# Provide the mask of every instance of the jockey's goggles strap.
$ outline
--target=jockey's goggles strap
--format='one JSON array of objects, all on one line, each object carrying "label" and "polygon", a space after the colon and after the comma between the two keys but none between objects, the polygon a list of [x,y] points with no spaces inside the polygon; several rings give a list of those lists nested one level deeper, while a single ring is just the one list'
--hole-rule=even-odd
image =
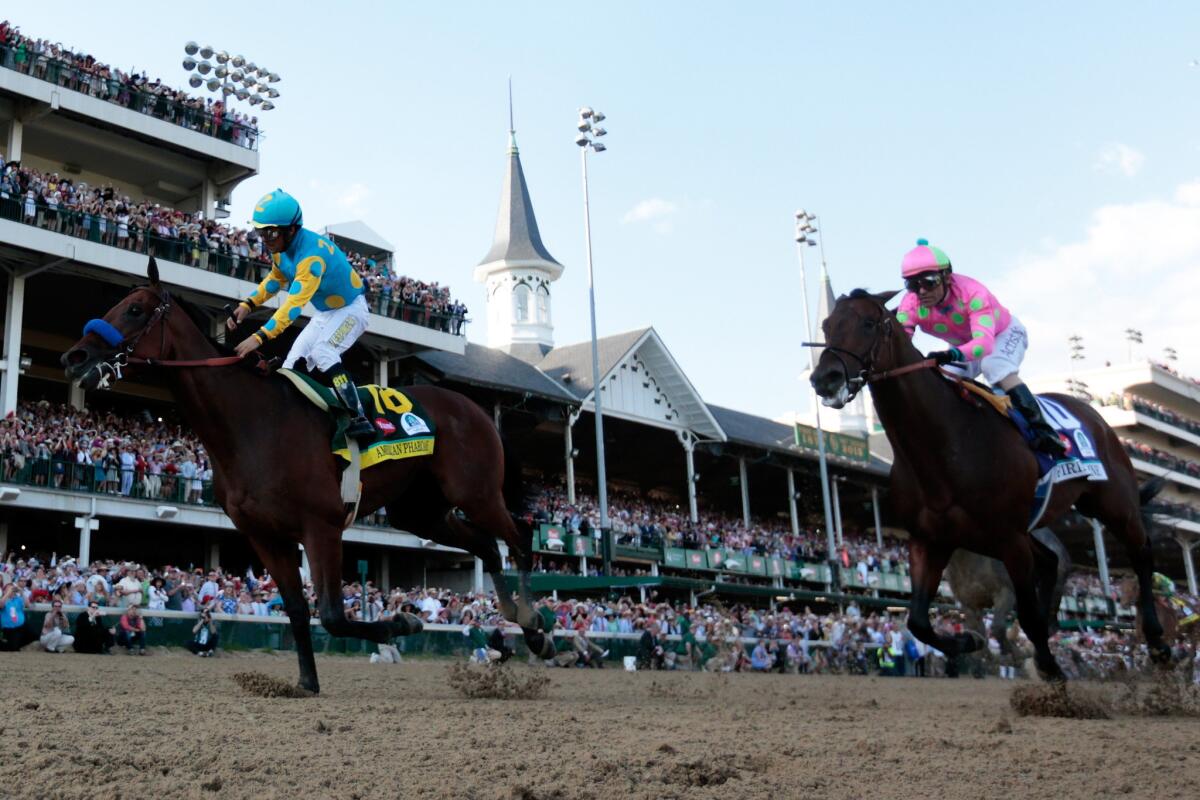
[{"label": "jockey's goggles strap", "polygon": [[85,336],[89,334],[94,333],[99,336],[111,347],[117,347],[125,341],[125,337],[121,332],[108,322],[102,319],[97,318],[89,321],[85,324],[83,331]]}]

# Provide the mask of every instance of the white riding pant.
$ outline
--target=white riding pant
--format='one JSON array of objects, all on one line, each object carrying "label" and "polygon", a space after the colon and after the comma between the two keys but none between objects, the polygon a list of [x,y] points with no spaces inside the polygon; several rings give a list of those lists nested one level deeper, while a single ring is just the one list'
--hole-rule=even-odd
[{"label": "white riding pant", "polygon": [[964,364],[955,364],[947,367],[947,371],[955,372],[971,379],[978,377],[981,373],[992,386],[998,386],[999,381],[1010,375],[1018,373],[1028,346],[1028,335],[1026,329],[1016,317],[1012,317],[1009,326],[996,336],[993,351],[982,359],[969,361]]},{"label": "white riding pant", "polygon": [[283,364],[284,368],[292,368],[299,359],[304,358],[310,371],[314,369],[326,371],[340,363],[341,354],[350,348],[368,327],[369,310],[364,296],[360,296],[348,305],[338,309],[317,312],[296,338]]}]

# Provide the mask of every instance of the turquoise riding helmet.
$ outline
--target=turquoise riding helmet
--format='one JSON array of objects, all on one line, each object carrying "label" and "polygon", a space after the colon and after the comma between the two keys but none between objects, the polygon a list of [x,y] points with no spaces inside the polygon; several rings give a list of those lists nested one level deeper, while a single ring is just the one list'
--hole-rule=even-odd
[{"label": "turquoise riding helmet", "polygon": [[255,228],[274,227],[286,227],[292,225],[303,225],[302,210],[297,200],[280,188],[266,194],[256,203],[251,223]]}]

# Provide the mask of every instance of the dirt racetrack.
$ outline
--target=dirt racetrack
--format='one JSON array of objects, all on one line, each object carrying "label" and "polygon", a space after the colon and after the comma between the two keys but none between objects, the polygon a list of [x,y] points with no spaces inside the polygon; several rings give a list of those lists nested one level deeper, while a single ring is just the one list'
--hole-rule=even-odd
[{"label": "dirt racetrack", "polygon": [[447,661],[410,661],[400,665],[371,665],[364,659],[318,658],[323,694],[311,699],[267,699],[246,695],[229,677],[249,669],[295,681],[294,656],[259,654],[200,659],[180,651],[155,651],[147,657],[55,655],[34,651],[0,654],[0,798],[291,798],[451,798],[567,800],[822,798],[1023,798],[1194,798],[1200,795],[1200,718],[1081,720],[1015,717],[1008,706],[1012,684],[991,680],[685,674],[553,669],[547,698],[535,701],[465,700],[447,685]]}]

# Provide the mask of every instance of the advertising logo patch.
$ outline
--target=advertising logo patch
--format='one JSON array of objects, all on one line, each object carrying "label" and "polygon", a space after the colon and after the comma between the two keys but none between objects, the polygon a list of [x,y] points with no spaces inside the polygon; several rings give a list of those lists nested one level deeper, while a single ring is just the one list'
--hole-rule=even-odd
[{"label": "advertising logo patch", "polygon": [[384,417],[377,417],[374,421],[377,428],[386,435],[390,435],[394,433],[396,429],[394,425]]},{"label": "advertising logo patch", "polygon": [[412,412],[406,412],[400,416],[400,424],[405,434],[410,436],[420,434],[425,434],[430,433],[428,426],[422,419]]}]

